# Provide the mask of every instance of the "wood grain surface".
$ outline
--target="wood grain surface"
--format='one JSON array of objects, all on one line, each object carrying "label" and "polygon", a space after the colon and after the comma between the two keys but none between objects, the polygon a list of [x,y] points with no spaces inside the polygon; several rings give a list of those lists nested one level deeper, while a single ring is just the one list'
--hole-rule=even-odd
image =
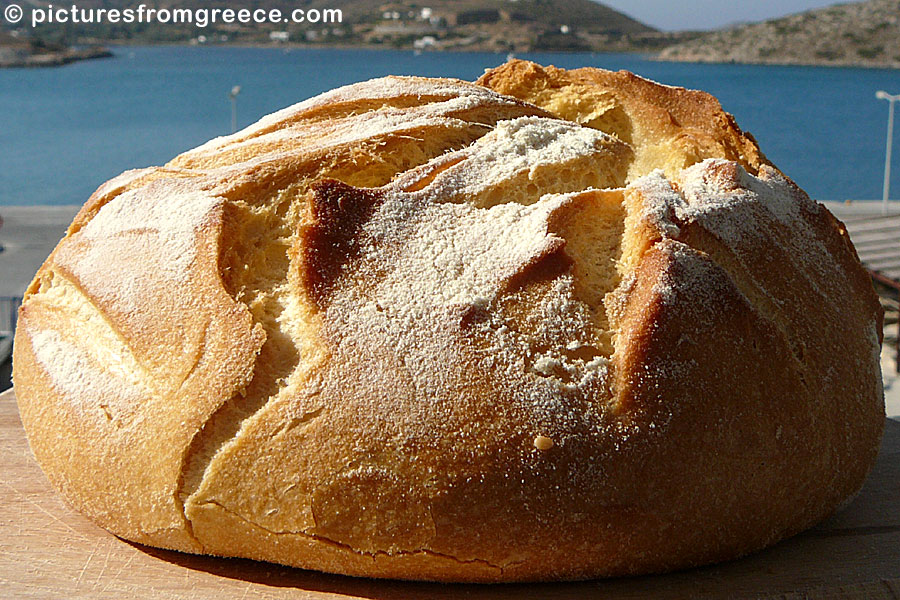
[{"label": "wood grain surface", "polygon": [[712,598],[900,598],[900,422],[887,421],[881,455],[863,491],[849,507],[812,530],[758,554],[720,565],[659,576],[557,584],[449,585],[369,580],[322,574],[246,560],[194,556],[135,545],[112,536],[69,508],[50,486],[36,464],[25,439],[12,390],[0,394],[0,482],[0,599],[218,599],[327,599],[342,598],[431,600],[458,598],[490,599],[659,598],[707,597]]}]

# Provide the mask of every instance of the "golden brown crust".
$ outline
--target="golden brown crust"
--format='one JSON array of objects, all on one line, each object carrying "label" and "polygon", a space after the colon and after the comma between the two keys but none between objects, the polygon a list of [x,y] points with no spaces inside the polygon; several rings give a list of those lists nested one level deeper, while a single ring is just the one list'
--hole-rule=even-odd
[{"label": "golden brown crust", "polygon": [[626,71],[615,72],[592,68],[569,70],[542,66],[528,61],[514,60],[483,74],[476,82],[500,93],[515,97],[540,107],[559,117],[611,133],[640,150],[629,174],[629,180],[634,180],[660,167],[669,175],[674,175],[681,169],[707,158],[722,158],[740,163],[752,174],[756,174],[760,166],[769,163],[750,134],[742,131],[730,114],[724,112],[716,99],[705,92],[658,84]]},{"label": "golden brown crust", "polygon": [[28,290],[15,350],[15,381],[26,430],[42,468],[70,502],[119,536],[168,548],[258,559],[351,575],[456,581],[568,579],[662,571],[732,558],[773,543],[822,519],[858,490],[874,458],[884,418],[879,366],[881,308],[840,223],[772,167],[709,95],[656,85],[631,75],[593,70],[566,71],[513,61],[479,80],[520,100],[457,81],[392,78],[348,86],[278,113],[234,136],[213,141],[161,168],[127,174],[97,190]]}]

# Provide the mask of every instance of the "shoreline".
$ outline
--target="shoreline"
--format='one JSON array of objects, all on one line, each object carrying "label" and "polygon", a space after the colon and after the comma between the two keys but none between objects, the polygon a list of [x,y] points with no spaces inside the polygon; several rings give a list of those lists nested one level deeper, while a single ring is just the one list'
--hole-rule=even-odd
[{"label": "shoreline", "polygon": [[253,42],[249,41],[198,43],[189,40],[177,41],[140,41],[116,39],[102,41],[103,46],[48,54],[31,55],[20,61],[0,61],[0,68],[35,68],[49,66],[63,66],[77,61],[104,58],[114,58],[118,56],[109,48],[171,47],[243,48],[297,50],[348,50],[409,52],[414,54],[427,53],[479,53],[501,55],[549,54],[554,55],[583,54],[621,54],[641,56],[648,60],[663,63],[770,66],[777,67],[817,67],[882,70],[894,71],[900,70],[900,62],[883,63],[787,60],[772,59],[760,60],[742,60],[706,58],[669,57],[661,56],[661,49],[651,51],[645,48],[587,49],[583,50],[533,49],[505,52],[478,44],[448,48],[433,48],[417,49],[405,46],[398,47],[381,44],[313,44],[298,42]]},{"label": "shoreline", "polygon": [[125,40],[113,40],[103,42],[108,45],[122,48],[129,47],[232,47],[238,48],[324,50],[335,49],[344,50],[391,51],[430,53],[479,53],[503,55],[508,54],[518,55],[523,54],[624,54],[642,56],[649,60],[659,62],[694,64],[821,67],[838,68],[855,68],[896,70],[900,69],[900,63],[880,64],[848,62],[844,63],[822,61],[818,62],[768,60],[764,61],[743,61],[707,59],[667,58],[660,56],[661,50],[650,51],[646,49],[584,50],[571,50],[535,49],[506,52],[490,49],[461,47],[441,49],[434,48],[417,50],[410,47],[387,47],[382,44],[308,44],[297,42],[266,43],[262,42],[233,42],[219,43],[163,42],[135,43]]},{"label": "shoreline", "polygon": [[284,49],[289,50],[355,50],[416,53],[426,54],[459,53],[478,53],[499,55],[550,54],[560,55],[579,54],[622,54],[643,56],[650,60],[654,59],[654,52],[649,52],[645,49],[577,50],[534,49],[514,51],[487,49],[483,47],[465,47],[416,49],[408,46],[396,47],[383,44],[307,44],[299,42],[277,42],[273,43],[257,42],[193,43],[189,41],[173,42],[156,42],[134,43],[123,40],[103,41],[108,46],[118,48],[141,47],[145,48],[156,47],[222,48]]},{"label": "shoreline", "polygon": [[86,48],[70,48],[61,51],[42,53],[13,52],[13,56],[5,59],[0,59],[0,68],[38,68],[62,66],[81,61],[116,57],[108,48],[100,46],[93,46]]},{"label": "shoreline", "polygon": [[607,55],[619,54],[641,56],[650,61],[665,63],[717,65],[740,65],[782,67],[838,68],[896,71],[900,69],[900,62],[885,63],[786,60],[729,60],[709,58],[666,57],[661,55],[661,50],[650,51],[644,48],[590,49],[579,50],[533,49],[506,52],[478,44],[448,48],[433,48],[417,49],[405,46],[398,47],[381,44],[311,44],[299,42],[230,42],[198,43],[190,41],[139,41],[118,39],[101,41],[104,46],[50,53],[24,55],[15,59],[0,60],[0,69],[11,68],[34,68],[64,66],[75,62],[105,58],[118,58],[117,54],[110,49],[166,47],[245,48],[281,50],[355,50],[388,52],[393,51],[417,54],[434,53],[480,53],[498,55],[518,55],[537,54],[560,55],[578,54]]},{"label": "shoreline", "polygon": [[649,56],[649,60],[660,62],[694,64],[771,66],[782,67],[812,67],[845,68],[879,69],[886,70],[900,70],[900,62],[885,64],[878,63],[874,64],[870,63],[822,61],[818,62],[767,60],[747,60],[743,61],[708,59],[701,58],[693,59],[674,57],[661,57],[658,52],[655,56]]}]

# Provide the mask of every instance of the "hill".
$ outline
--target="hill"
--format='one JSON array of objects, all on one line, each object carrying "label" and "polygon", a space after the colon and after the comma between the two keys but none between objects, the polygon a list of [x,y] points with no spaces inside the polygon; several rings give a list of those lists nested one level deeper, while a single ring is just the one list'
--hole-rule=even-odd
[{"label": "hill", "polygon": [[711,32],[699,33],[696,38],[665,48],[657,57],[662,60],[701,62],[727,62],[773,64],[856,65],[900,68],[900,0],[869,0],[864,2],[837,5],[780,18]]},{"label": "hill", "polygon": [[[286,15],[295,9],[311,10],[340,9],[344,20],[339,24],[218,24],[203,28],[191,24],[161,23],[139,24],[39,25],[33,34],[54,42],[79,43],[131,42],[259,43],[282,42],[322,45],[354,45],[507,51],[546,50],[623,50],[660,46],[660,40],[669,38],[654,29],[600,3],[589,0],[275,0],[263,3],[256,0],[231,0],[226,7],[233,9],[278,8]],[[130,0],[80,0],[78,8],[133,9],[136,5]],[[146,3],[155,8],[210,8],[208,0],[160,0]],[[25,0],[26,18],[29,9]]]}]

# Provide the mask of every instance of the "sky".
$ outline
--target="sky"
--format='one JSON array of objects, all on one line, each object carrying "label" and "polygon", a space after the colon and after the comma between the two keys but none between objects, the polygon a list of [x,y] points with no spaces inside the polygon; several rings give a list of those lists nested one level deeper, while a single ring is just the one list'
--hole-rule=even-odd
[{"label": "sky", "polygon": [[644,23],[662,30],[711,29],[742,22],[759,21],[840,3],[835,0],[690,0],[599,0],[604,4],[628,15]]}]

